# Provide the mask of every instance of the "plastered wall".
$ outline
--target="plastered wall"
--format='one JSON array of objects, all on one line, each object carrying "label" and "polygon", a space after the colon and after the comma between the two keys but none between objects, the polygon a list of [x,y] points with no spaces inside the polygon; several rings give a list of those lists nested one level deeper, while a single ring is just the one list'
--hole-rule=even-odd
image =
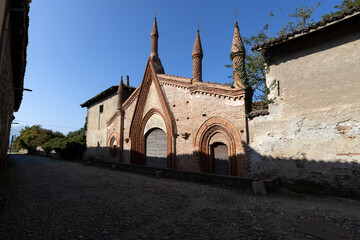
[{"label": "plastered wall", "polygon": [[360,31],[337,36],[330,40],[323,36],[324,40],[312,39],[316,44],[310,45],[306,40],[302,49],[302,42],[298,42],[296,51],[291,45],[288,49],[279,49],[275,51],[269,65],[270,71],[267,76],[268,85],[274,81],[279,81],[279,92],[277,86],[271,91],[270,98],[275,99],[274,103],[269,105],[269,115],[255,118],[249,121],[251,169],[253,176],[279,176],[294,179],[305,179],[328,183],[334,186],[360,190],[360,97]]}]

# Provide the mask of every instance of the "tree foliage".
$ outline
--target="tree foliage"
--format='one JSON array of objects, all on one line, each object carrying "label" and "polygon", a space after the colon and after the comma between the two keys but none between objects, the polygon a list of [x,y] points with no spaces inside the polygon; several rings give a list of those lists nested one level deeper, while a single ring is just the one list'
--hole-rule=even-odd
[{"label": "tree foliage", "polygon": [[42,145],[46,142],[53,138],[58,137],[64,137],[63,133],[57,132],[53,132],[52,130],[44,129],[39,125],[34,125],[30,127],[28,126],[27,126],[23,129],[20,132],[20,134],[16,139],[14,143],[16,149],[26,149],[31,153],[35,152],[35,151],[37,147]]},{"label": "tree foliage", "polygon": [[47,142],[42,145],[43,150],[49,153],[53,150],[57,153],[59,153],[62,158],[69,159],[81,159],[81,157],[86,148],[86,138],[84,133],[85,133],[83,129],[79,129],[79,130],[72,132],[71,132],[65,137],[60,137],[51,139]]},{"label": "tree foliage", "polygon": [[81,135],[85,135],[85,127],[82,128],[81,128],[78,130],[69,132],[66,136],[67,137],[71,137]]}]

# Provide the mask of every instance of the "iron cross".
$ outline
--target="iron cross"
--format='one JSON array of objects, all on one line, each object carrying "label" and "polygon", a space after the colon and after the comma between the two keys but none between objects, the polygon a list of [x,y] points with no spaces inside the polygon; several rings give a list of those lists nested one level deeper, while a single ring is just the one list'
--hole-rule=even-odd
[{"label": "iron cross", "polygon": [[237,14],[239,10],[238,9],[234,11],[235,20],[237,21]]}]

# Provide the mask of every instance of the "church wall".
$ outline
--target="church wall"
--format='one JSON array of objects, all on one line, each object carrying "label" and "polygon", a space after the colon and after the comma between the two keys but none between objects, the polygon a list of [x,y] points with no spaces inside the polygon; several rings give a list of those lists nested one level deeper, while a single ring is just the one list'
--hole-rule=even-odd
[{"label": "church wall", "polygon": [[[163,84],[162,88],[164,91],[171,110],[175,118],[177,138],[176,139],[176,166],[178,170],[195,171],[200,171],[200,165],[197,159],[194,155],[195,145],[195,138],[199,129],[203,123],[213,117],[221,117],[232,123],[238,130],[244,142],[246,138],[245,129],[244,100],[231,100],[212,96],[204,94],[195,94],[191,95],[189,90],[168,85]],[[191,134],[187,140],[182,137],[186,133]]]},{"label": "church wall", "polygon": [[267,76],[268,84],[279,81],[280,92],[276,87],[271,91],[270,98],[275,99],[274,103],[269,106],[269,115],[255,118],[249,122],[252,175],[257,176],[277,175],[283,177],[294,179],[304,179],[327,183],[331,183],[333,186],[349,188],[360,192],[360,100],[359,96],[360,84],[360,30],[350,33],[342,33],[342,37],[333,36],[332,41],[321,35],[322,39],[305,39],[303,45],[298,42],[295,50],[292,45],[287,45],[287,48],[275,50],[274,55],[269,64],[270,70]]}]

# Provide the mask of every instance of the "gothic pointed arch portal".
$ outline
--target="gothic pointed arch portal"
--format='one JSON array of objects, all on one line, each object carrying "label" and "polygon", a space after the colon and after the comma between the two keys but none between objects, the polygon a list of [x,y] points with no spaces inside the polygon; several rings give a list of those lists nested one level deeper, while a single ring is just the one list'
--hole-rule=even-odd
[{"label": "gothic pointed arch portal", "polygon": [[[132,120],[130,127],[130,131],[129,135],[131,142],[131,163],[133,164],[146,165],[146,149],[144,131],[146,125],[148,121],[153,114],[159,115],[163,120],[166,126],[167,164],[167,168],[175,168],[175,158],[176,154],[175,143],[176,130],[175,120],[171,112],[163,91],[158,80],[152,61],[149,58],[142,82],[140,86],[139,93]],[[147,98],[157,96],[152,100],[158,99],[154,102]]]},{"label": "gothic pointed arch portal", "polygon": [[242,177],[248,177],[248,165],[244,155],[244,150],[241,138],[235,126],[227,120],[220,117],[213,117],[204,122],[199,129],[195,138],[195,148],[199,161],[201,172],[214,173],[215,168],[214,161],[214,148],[221,145],[222,149],[225,145],[227,149],[228,159],[228,168],[229,174],[219,174]]},{"label": "gothic pointed arch portal", "polygon": [[[151,133],[154,133],[154,130],[161,130],[157,133],[163,132],[166,137],[166,142],[163,144],[166,148],[166,164],[162,164],[157,167],[161,167],[174,168],[174,141],[172,132],[172,127],[161,112],[160,109],[152,108],[145,115],[137,132],[137,135],[132,135],[137,138],[135,139],[137,144],[133,146],[137,148],[135,152],[132,148],[132,160],[134,164],[138,164],[152,166],[156,166],[147,162],[152,156],[147,156],[147,151],[146,147],[149,143],[149,136],[151,136]],[[160,124],[155,127],[148,128],[150,119],[154,119],[154,115],[161,118],[163,124]]]}]

